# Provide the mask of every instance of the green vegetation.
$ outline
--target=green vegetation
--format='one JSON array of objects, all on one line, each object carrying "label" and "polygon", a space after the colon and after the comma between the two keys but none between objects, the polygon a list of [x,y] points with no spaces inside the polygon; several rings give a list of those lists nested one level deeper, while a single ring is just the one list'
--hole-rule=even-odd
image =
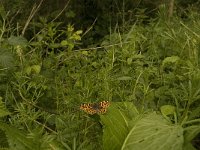
[{"label": "green vegetation", "polygon": [[[167,150],[193,150],[200,149],[200,53],[200,13],[193,7],[186,7],[186,3],[177,2],[176,10],[172,16],[166,15],[168,10],[165,4],[160,5],[155,12],[148,14],[150,8],[156,6],[148,3],[134,3],[134,16],[127,15],[131,6],[129,1],[122,1],[122,8],[117,9],[121,1],[115,3],[111,0],[107,3],[103,0],[96,8],[101,7],[97,11],[103,19],[96,21],[91,10],[91,16],[87,19],[87,12],[83,16],[79,15],[85,8],[76,1],[70,4],[64,4],[71,10],[53,11],[50,16],[44,15],[54,8],[52,7],[37,13],[42,6],[42,2],[35,5],[22,0],[17,3],[7,1],[1,3],[0,12],[0,149],[23,150],[100,150],[154,150],[158,149]],[[110,105],[105,113],[90,115],[79,109],[82,103],[97,103],[92,109],[98,111],[102,108],[97,104],[102,101],[109,101]],[[23,9],[32,5],[34,9],[30,14],[26,11],[26,13],[16,12],[20,5]],[[108,17],[103,10],[109,11],[108,6],[114,7]],[[67,16],[65,22],[62,18],[65,11]],[[7,10],[10,3],[13,11]],[[112,18],[115,23],[110,23],[108,18]],[[89,6],[93,3],[88,0]],[[148,8],[146,13],[144,7]],[[25,15],[26,19],[21,16]]]}]

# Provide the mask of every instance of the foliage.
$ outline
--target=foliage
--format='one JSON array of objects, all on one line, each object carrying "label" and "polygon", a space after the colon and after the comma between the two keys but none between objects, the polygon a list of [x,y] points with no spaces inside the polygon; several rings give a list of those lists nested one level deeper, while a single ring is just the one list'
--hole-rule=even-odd
[{"label": "foliage", "polygon": [[[103,10],[107,11],[107,7],[112,3],[114,20],[119,23],[109,34],[97,26],[93,31],[87,30],[89,36],[81,42],[86,33],[80,30],[84,28],[60,20],[56,20],[41,16],[33,19],[26,28],[17,27],[9,21],[10,17],[2,7],[0,11],[1,15],[0,28],[0,97],[0,137],[0,147],[7,149],[81,149],[98,149],[183,149],[187,150],[199,148],[195,140],[199,141],[200,128],[199,123],[200,93],[199,47],[200,43],[199,16],[198,12],[192,11],[183,19],[175,15],[169,23],[166,18],[165,7],[161,6],[156,18],[148,18],[144,9],[138,9],[136,14],[131,21],[126,19],[125,9],[119,9],[120,14],[115,15],[117,6],[123,4],[125,8],[129,8],[129,1],[116,1],[116,5],[111,2],[99,1],[100,9],[98,13],[106,15]],[[111,103],[106,113],[101,115],[89,115],[79,110],[82,103],[99,103],[105,100]],[[101,40],[96,40],[93,33],[102,31]],[[99,47],[80,49],[82,45],[92,46],[99,45]],[[100,106],[93,104],[92,109],[100,110]],[[98,26],[110,26],[106,23],[98,22]],[[85,19],[87,12],[82,19],[76,18],[81,24]],[[25,1],[21,0],[13,5],[17,6]],[[88,1],[88,7],[94,6],[92,1]],[[94,9],[89,16],[94,19]],[[75,14],[70,10],[72,19]],[[108,15],[102,17],[107,20]],[[84,22],[88,28],[88,22]],[[80,9],[77,13],[84,11]],[[120,19],[116,21],[117,15]],[[83,3],[82,1],[77,7]]]},{"label": "foliage", "polygon": [[[120,109],[114,108],[116,112],[118,110],[120,115],[107,113],[109,114],[105,117],[101,117],[106,127],[104,130],[105,130],[104,139],[105,143],[104,144],[104,149],[137,149],[163,149],[167,150],[178,149],[182,149],[183,145],[183,130],[181,126],[177,125],[173,125],[171,124],[161,116],[156,114],[157,113],[151,113],[139,116],[140,115],[132,116],[130,119],[130,111],[135,110],[129,107],[128,111],[129,111],[128,113],[123,111],[123,109]],[[119,124],[123,122],[127,124],[125,125],[121,125]],[[124,134],[124,136],[118,135],[120,134]],[[126,117],[127,114],[129,114],[129,117]],[[119,118],[122,116],[123,120]],[[113,125],[113,122],[115,122],[115,125]],[[120,136],[122,139],[118,139]],[[132,103],[128,104],[126,105],[130,105]],[[114,144],[109,144],[111,143],[116,143]],[[112,111],[111,113],[115,111],[110,110]]]}]

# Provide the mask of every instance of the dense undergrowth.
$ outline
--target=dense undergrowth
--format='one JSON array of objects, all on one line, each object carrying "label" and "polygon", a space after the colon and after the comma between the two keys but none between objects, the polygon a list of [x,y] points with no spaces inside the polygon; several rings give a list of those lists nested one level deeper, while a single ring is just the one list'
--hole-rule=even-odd
[{"label": "dense undergrowth", "polygon": [[[72,25],[61,27],[59,22],[47,22],[44,18],[39,22],[30,24],[33,38],[20,36],[21,27],[15,28],[9,25],[6,15],[2,15],[2,20],[0,24],[0,95],[0,114],[1,118],[0,127],[0,146],[5,149],[25,150],[30,149],[38,150],[49,149],[76,149],[83,150],[104,149],[108,150],[129,149],[139,150],[144,149],[153,150],[157,149],[170,150],[186,150],[199,149],[200,115],[200,69],[199,65],[200,35],[200,17],[198,13],[190,12],[185,20],[175,16],[169,23],[161,15],[144,26],[140,21],[134,23],[128,32],[120,32],[114,31],[105,37],[99,48],[78,49],[81,39],[82,31],[74,29]],[[97,103],[105,100],[111,103],[104,115],[89,115],[78,108],[83,103]]]}]

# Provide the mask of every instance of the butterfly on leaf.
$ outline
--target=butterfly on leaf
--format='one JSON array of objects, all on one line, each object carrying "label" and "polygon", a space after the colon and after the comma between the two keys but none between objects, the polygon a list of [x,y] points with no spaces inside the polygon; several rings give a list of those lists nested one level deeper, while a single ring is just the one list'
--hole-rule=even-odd
[{"label": "butterfly on leaf", "polygon": [[110,103],[107,101],[101,101],[103,102],[95,103],[89,103],[81,104],[80,109],[86,112],[86,113],[91,115],[96,114],[103,114],[107,112],[107,108],[109,107]]}]

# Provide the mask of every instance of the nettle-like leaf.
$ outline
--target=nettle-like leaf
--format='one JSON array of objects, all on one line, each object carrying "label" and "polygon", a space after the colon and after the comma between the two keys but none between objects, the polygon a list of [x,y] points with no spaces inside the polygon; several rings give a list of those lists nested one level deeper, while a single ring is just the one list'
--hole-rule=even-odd
[{"label": "nettle-like leaf", "polygon": [[[107,115],[101,116],[102,123],[104,124],[103,142],[105,150],[114,150],[118,149],[125,150],[156,150],[160,149],[165,150],[181,150],[183,145],[183,130],[181,126],[177,125],[172,125],[165,119],[162,116],[155,113],[151,113],[144,115],[138,115],[133,103],[129,103],[129,108],[125,109],[121,109],[120,107],[112,106],[109,109]],[[131,110],[134,115],[130,115]]]},{"label": "nettle-like leaf", "polygon": [[0,129],[5,132],[6,137],[0,137],[7,139],[7,142],[9,146],[9,150],[43,150],[56,149],[62,150],[62,148],[55,140],[54,142],[54,137],[53,135],[43,134],[42,130],[36,128],[35,130],[28,134],[24,131],[18,129],[13,126],[11,126],[2,122],[0,122]]},{"label": "nettle-like leaf", "polygon": [[35,143],[31,140],[25,137],[27,136],[23,133],[23,132],[19,130],[14,127],[8,125],[2,122],[0,122],[0,129],[1,129],[5,132],[9,146],[10,150],[31,150],[37,148],[37,144]]},{"label": "nettle-like leaf", "polygon": [[0,117],[3,117],[9,115],[11,113],[6,109],[5,105],[2,100],[2,97],[0,97]]},{"label": "nettle-like leaf", "polygon": [[0,66],[5,68],[9,68],[14,66],[14,58],[12,54],[12,53],[5,49],[0,48]]}]

